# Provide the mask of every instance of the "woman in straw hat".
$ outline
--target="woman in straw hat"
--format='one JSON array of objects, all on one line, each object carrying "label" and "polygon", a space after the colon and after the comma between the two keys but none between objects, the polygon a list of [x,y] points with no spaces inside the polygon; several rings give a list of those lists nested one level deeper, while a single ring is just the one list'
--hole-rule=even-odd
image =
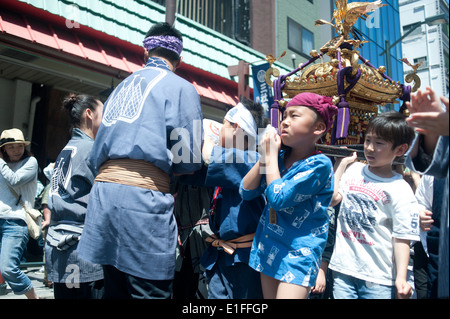
[{"label": "woman in straw hat", "polygon": [[29,238],[28,229],[26,222],[26,213],[20,202],[11,191],[12,188],[18,195],[21,201],[28,207],[33,207],[37,184],[38,165],[37,161],[25,147],[31,143],[26,141],[21,130],[13,128],[2,132],[0,139],[0,272],[15,294],[20,295],[25,294],[28,299],[38,299],[30,279],[20,270],[20,262]]}]

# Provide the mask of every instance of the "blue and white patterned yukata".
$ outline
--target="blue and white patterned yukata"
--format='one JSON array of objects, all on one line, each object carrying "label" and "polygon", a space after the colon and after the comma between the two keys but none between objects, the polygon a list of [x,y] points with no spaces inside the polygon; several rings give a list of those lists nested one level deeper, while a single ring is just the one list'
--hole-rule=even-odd
[{"label": "blue and white patterned yukata", "polygon": [[[71,139],[58,156],[54,167],[51,183],[48,206],[51,211],[51,223],[49,230],[61,225],[69,225],[82,227],[84,223],[90,191],[95,177],[91,169],[86,161],[90,153],[94,140],[78,128],[74,128]],[[95,281],[103,279],[103,271],[101,265],[92,264],[78,258],[76,250],[77,245],[75,244],[68,248],[63,250],[57,248],[48,241],[51,236],[47,234],[47,242],[45,246],[45,253],[48,279],[56,283],[66,283],[68,276],[70,278],[73,274],[75,267],[79,273],[78,282],[82,283]],[[71,233],[67,231],[62,232],[66,235]]]},{"label": "blue and white patterned yukata", "polygon": [[[214,146],[211,156],[211,161],[208,167],[205,183],[208,186],[216,186],[222,188],[216,199],[214,212],[210,214],[210,228],[218,238],[228,241],[247,235],[255,233],[258,225],[258,221],[265,206],[265,200],[261,194],[250,200],[243,200],[239,194],[239,189],[241,181],[254,165],[259,157],[257,152],[249,150],[242,151],[238,149]],[[201,259],[202,266],[207,270],[206,274],[209,281],[208,299],[257,299],[262,298],[262,291],[260,285],[260,275],[248,266],[250,248],[237,248],[231,256],[219,247],[208,246]]]},{"label": "blue and white patterned yukata", "polygon": [[[173,73],[162,59],[150,58],[145,67],[126,78],[114,91],[105,103],[102,123],[97,134],[90,160],[96,172],[105,161],[112,159],[132,159],[150,162],[168,174],[174,173],[183,174],[192,172],[201,168],[202,117],[200,99],[193,85]],[[177,225],[173,215],[174,199],[170,193],[164,193],[143,188],[114,183],[96,182],[91,191],[83,235],[78,246],[79,256],[94,263],[113,266],[122,272],[148,280],[170,280],[174,278],[177,240]]]},{"label": "blue and white patterned yukata", "polygon": [[[321,256],[326,244],[328,231],[328,219],[327,208],[331,201],[333,193],[334,175],[331,161],[325,155],[317,154],[296,162],[288,170],[284,166],[284,157],[287,152],[281,151],[279,159],[280,179],[275,180],[266,187],[265,177],[262,178],[260,187],[254,190],[244,190],[242,182],[240,189],[242,197],[247,200],[265,191],[267,199],[267,204],[261,217],[251,249],[249,265],[256,270],[266,275],[281,281],[304,286],[314,286],[321,261]],[[275,224],[269,224],[269,208],[276,210],[277,220]]]}]

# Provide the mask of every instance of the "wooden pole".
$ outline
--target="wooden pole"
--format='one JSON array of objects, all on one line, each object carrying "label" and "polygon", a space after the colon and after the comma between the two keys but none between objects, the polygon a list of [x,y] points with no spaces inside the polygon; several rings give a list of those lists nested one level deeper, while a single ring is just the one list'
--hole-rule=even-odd
[{"label": "wooden pole", "polygon": [[175,21],[175,17],[177,6],[177,0],[166,0],[166,10],[165,21],[172,26],[173,25]]},{"label": "wooden pole", "polygon": [[249,63],[243,62],[245,61],[240,60],[238,65],[230,66],[229,65],[228,69],[230,76],[238,76],[238,97],[244,96],[245,97],[249,99],[250,99],[249,77]]}]

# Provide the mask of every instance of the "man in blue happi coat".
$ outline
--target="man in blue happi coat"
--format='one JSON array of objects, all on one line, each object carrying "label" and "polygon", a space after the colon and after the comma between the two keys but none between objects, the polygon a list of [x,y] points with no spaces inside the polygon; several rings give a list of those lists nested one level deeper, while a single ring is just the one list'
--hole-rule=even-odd
[{"label": "man in blue happi coat", "polygon": [[90,197],[84,231],[78,247],[79,257],[104,266],[105,298],[170,298],[174,274],[177,239],[177,226],[173,215],[174,197],[169,193],[170,175],[175,174],[188,174],[201,168],[202,115],[199,95],[191,84],[173,73],[181,62],[182,34],[167,23],[153,25],[144,39],[146,66],[128,77],[116,88],[106,102],[102,120],[89,161],[98,173]]}]

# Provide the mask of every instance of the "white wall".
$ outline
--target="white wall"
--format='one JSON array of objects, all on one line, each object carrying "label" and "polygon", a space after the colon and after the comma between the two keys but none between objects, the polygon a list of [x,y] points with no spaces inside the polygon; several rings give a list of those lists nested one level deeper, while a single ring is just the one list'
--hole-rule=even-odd
[{"label": "white wall", "polygon": [[[441,49],[439,41],[439,26],[429,26],[424,23],[414,32],[402,41],[402,45],[403,57],[408,59],[414,65],[414,60],[426,56],[428,60],[428,67],[422,66],[417,73],[421,80],[421,90],[428,86],[435,90],[438,95],[445,95],[444,88],[445,79],[442,78],[441,69],[441,62],[439,53]],[[400,1],[400,19],[402,27],[416,22],[422,22],[427,18],[438,14],[436,6],[436,1],[424,0],[411,1],[411,0],[404,1]],[[404,67],[404,72],[408,72],[412,69],[405,64]]]}]

